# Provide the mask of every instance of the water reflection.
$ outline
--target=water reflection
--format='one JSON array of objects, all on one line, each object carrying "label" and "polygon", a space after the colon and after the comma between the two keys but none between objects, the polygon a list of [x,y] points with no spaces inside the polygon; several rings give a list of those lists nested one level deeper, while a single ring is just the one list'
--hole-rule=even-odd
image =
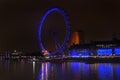
[{"label": "water reflection", "polygon": [[49,63],[42,63],[42,68],[40,69],[39,74],[38,80],[48,80],[48,70],[49,66],[48,68]]},{"label": "water reflection", "polygon": [[114,72],[115,78],[116,80],[120,80],[120,65],[116,64],[115,67],[115,74]]},{"label": "water reflection", "polygon": [[70,62],[58,63],[42,62],[27,62],[23,61],[19,62],[12,62],[8,60],[8,61],[1,62],[0,67],[0,71],[1,75],[0,80],[9,80],[7,79],[14,80],[120,80],[120,63],[100,63],[88,64],[80,62]]},{"label": "water reflection", "polygon": [[98,64],[98,74],[99,80],[114,80],[113,70],[113,66],[110,64]]},{"label": "water reflection", "polygon": [[38,80],[120,80],[120,73],[119,75],[120,69],[120,64],[115,64],[105,63],[101,63],[89,64],[77,62],[66,62],[62,63],[42,63],[42,66],[39,71],[39,75]]},{"label": "water reflection", "polygon": [[33,61],[33,80],[35,77],[35,61]]}]

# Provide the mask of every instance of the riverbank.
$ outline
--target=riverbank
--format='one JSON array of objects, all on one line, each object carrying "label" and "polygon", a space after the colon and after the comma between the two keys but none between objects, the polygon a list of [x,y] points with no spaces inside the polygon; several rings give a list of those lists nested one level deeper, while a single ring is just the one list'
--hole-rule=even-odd
[{"label": "riverbank", "polygon": [[92,63],[120,63],[120,57],[110,58],[95,58],[89,57],[87,58],[67,58],[63,59],[65,58],[61,59],[56,59],[46,60],[44,61],[51,62],[79,62]]},{"label": "riverbank", "polygon": [[17,58],[11,59],[13,58],[8,59],[4,59],[4,60],[17,61],[23,60],[33,62],[33,61],[38,62],[52,62],[56,63],[63,62],[79,62],[92,63],[120,63],[120,57],[98,57],[92,56],[94,57],[79,57],[75,58],[71,57],[63,58],[38,58],[34,59],[30,58],[31,59],[27,58],[22,59],[24,58]]}]

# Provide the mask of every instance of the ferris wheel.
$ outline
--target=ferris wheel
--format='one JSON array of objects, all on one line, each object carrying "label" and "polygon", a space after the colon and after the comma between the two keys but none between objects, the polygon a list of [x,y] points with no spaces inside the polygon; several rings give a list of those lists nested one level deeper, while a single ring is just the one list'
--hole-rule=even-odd
[{"label": "ferris wheel", "polygon": [[59,8],[51,8],[45,12],[42,17],[40,23],[38,31],[38,35],[39,45],[42,52],[45,53],[47,50],[49,52],[45,47],[43,44],[44,44],[44,41],[42,39],[42,35],[43,33],[42,32],[43,24],[47,18],[48,16],[49,15],[54,12],[56,12],[60,14],[63,18],[65,25],[65,34],[64,38],[61,45],[60,43],[59,45],[59,42],[57,38],[56,32],[54,31],[52,32],[56,46],[57,46],[57,49],[56,50],[51,52],[51,54],[62,54],[64,51],[66,47],[68,42],[69,42],[70,32],[70,23],[66,14],[67,13],[63,12],[65,11]]}]

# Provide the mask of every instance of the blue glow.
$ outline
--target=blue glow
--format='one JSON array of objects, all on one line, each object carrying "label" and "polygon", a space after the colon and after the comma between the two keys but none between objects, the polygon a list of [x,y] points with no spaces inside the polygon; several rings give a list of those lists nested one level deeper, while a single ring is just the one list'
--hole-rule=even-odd
[{"label": "blue glow", "polygon": [[90,57],[88,56],[82,56],[80,57],[86,58]]},{"label": "blue glow", "polygon": [[81,56],[70,56],[74,58],[79,58]]},{"label": "blue glow", "polygon": [[120,80],[120,64],[116,64],[115,69],[116,80]]},{"label": "blue glow", "polygon": [[90,71],[91,73],[90,69],[90,65],[85,63],[81,63],[81,74],[80,74],[82,78],[81,80],[91,80],[90,77]]},{"label": "blue glow", "polygon": [[120,48],[116,48],[114,49],[115,55],[120,55]]},{"label": "blue glow", "polygon": [[39,44],[42,51],[45,51],[46,50],[43,45],[42,42],[41,36],[42,32],[41,34],[42,30],[42,27],[45,20],[48,15],[53,12],[57,12],[61,14],[63,16],[66,26],[66,33],[64,41],[60,48],[55,52],[52,53],[62,53],[65,47],[67,42],[69,41],[70,31],[70,24],[68,20],[68,17],[67,17],[65,12],[62,10],[58,8],[52,8],[50,9],[46,12],[45,13],[42,17],[40,23],[39,29],[38,30],[38,34]]},{"label": "blue glow", "polygon": [[[113,68],[111,64],[98,64],[98,78],[101,80],[114,80],[113,77]],[[106,74],[107,74],[107,75],[106,76]]]},{"label": "blue glow", "polygon": [[89,53],[87,49],[84,49],[80,51],[80,55],[84,57],[85,55],[85,57],[89,55]]},{"label": "blue glow", "polygon": [[70,55],[68,56],[79,58],[77,57],[81,57],[85,58],[89,57],[88,52],[88,50],[84,49],[80,51],[78,50],[72,49],[74,50],[70,50],[68,54]]},{"label": "blue glow", "polygon": [[73,71],[76,76],[80,71],[79,68],[80,70],[80,63],[78,62],[72,62],[71,65],[72,71]]},{"label": "blue glow", "polygon": [[75,56],[75,57],[79,56],[78,50],[71,50],[69,54],[69,56]]},{"label": "blue glow", "polygon": [[98,49],[97,52],[98,56],[107,56],[105,55],[109,56],[107,55],[112,55],[112,49]]}]

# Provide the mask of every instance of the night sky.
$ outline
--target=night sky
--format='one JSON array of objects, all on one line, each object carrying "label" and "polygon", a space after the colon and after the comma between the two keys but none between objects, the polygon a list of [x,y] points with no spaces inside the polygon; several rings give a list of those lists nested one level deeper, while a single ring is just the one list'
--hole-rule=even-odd
[{"label": "night sky", "polygon": [[[68,14],[71,26],[71,31],[75,31],[80,30],[84,31],[85,37],[85,41],[88,42],[91,40],[111,40],[113,31],[114,32],[117,33],[118,39],[120,36],[120,1],[118,0],[0,0],[0,51],[4,51],[8,50],[12,51],[15,49],[21,51],[19,50],[26,51],[39,51],[39,46],[37,32],[38,32],[38,28],[42,14],[47,10],[52,7],[59,7],[65,10],[66,13]],[[45,25],[49,25],[50,23],[51,25],[48,27],[52,26],[55,27],[59,27],[58,29],[63,29],[63,28],[59,26],[65,26],[61,19],[60,18],[51,14],[52,17],[47,19],[47,22],[43,24]],[[57,22],[61,21],[60,23],[61,25],[51,24],[52,23],[48,21],[52,21],[53,18],[54,22],[55,23],[59,23]],[[58,21],[54,20],[57,19],[58,19]]]}]

